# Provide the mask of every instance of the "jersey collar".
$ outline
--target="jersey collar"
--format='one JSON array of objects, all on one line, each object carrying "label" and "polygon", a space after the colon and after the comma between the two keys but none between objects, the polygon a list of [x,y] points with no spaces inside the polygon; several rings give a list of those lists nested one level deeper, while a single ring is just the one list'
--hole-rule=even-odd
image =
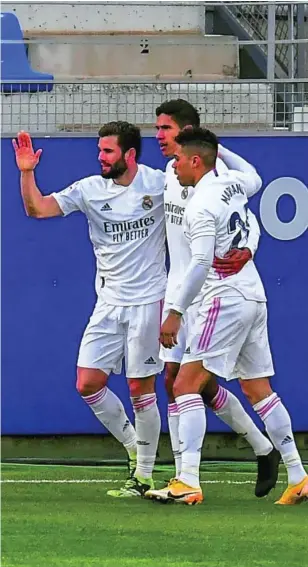
[{"label": "jersey collar", "polygon": [[216,168],[203,175],[203,176],[198,182],[195,187],[197,191],[199,187],[205,183],[206,184],[210,183],[214,180],[218,178],[218,173],[216,169]]}]

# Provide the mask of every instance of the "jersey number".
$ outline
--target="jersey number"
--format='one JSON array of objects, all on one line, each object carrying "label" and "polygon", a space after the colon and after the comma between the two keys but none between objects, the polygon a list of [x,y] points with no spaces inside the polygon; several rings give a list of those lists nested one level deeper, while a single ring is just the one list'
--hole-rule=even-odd
[{"label": "jersey number", "polygon": [[247,215],[245,221],[243,221],[238,212],[233,212],[229,220],[228,226],[228,230],[229,234],[234,235],[231,245],[231,249],[233,248],[237,248],[242,239],[246,238],[247,240],[249,233],[249,225]]}]

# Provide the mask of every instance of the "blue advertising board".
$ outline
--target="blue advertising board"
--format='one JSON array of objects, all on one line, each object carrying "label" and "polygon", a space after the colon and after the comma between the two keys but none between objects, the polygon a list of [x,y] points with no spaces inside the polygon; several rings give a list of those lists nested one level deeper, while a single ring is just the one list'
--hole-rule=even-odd
[{"label": "blue advertising board", "polygon": [[[106,432],[75,390],[75,367],[80,339],[95,302],[94,285],[94,259],[87,233],[87,222],[79,212],[63,219],[38,220],[26,217],[19,191],[19,177],[10,140],[5,138],[2,142],[2,433],[8,435],[84,434]],[[308,303],[307,299],[308,279],[307,255],[308,245],[308,168],[304,156],[308,156],[308,137],[246,137],[222,138],[222,143],[243,156],[256,166],[264,181],[263,189],[249,203],[260,221],[262,234],[256,259],[268,296],[269,330],[276,372],[272,386],[283,399],[291,414],[295,431],[308,431]],[[99,172],[97,142],[96,138],[34,138],[34,149],[43,148],[43,153],[37,171],[37,183],[44,194],[64,188],[73,181]],[[155,139],[145,137],[141,161],[153,167],[163,168],[166,162],[161,156]],[[129,415],[133,417],[125,376],[111,376],[109,385],[122,399]],[[163,431],[167,431],[166,402],[162,375],[158,376],[157,388]],[[208,410],[208,431],[228,431],[227,427]],[[262,425],[241,394],[237,383],[233,382],[230,387],[240,398],[257,423]]]}]

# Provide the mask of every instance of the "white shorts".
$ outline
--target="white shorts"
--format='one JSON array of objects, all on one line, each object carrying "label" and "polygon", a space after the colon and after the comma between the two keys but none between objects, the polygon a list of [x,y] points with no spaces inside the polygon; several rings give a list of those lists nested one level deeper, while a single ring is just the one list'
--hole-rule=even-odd
[{"label": "white shorts", "polygon": [[[178,344],[170,349],[166,348],[161,345],[160,350],[160,357],[162,361],[167,362],[181,363],[186,349],[186,345],[188,334],[188,330],[192,325],[195,320],[196,314],[198,310],[200,303],[196,303],[191,305],[182,317],[181,320],[181,326],[178,334],[177,339]],[[165,303],[163,311],[162,320],[164,322],[172,306],[170,303]]]},{"label": "white shorts", "polygon": [[228,380],[237,378],[250,379],[272,376],[274,372],[272,358],[269,344],[267,328],[267,308],[265,303],[245,300],[241,295],[237,297],[216,297],[209,301],[205,301],[201,303],[193,325],[189,327],[186,348],[186,352],[183,357],[182,364],[202,359],[204,368],[216,375]]},{"label": "white shorts", "polygon": [[112,372],[117,374],[121,373],[123,357],[125,358],[126,374],[127,378],[142,378],[157,374],[163,370],[164,364],[159,358],[159,339],[163,300],[149,304],[136,306],[114,306],[106,303],[103,299],[99,297],[82,339],[77,363],[79,367],[101,369],[108,375]]}]

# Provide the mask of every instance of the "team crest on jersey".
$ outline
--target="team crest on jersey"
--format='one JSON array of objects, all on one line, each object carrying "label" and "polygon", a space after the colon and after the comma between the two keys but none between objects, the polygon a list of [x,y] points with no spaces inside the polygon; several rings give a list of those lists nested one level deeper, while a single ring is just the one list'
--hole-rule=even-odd
[{"label": "team crest on jersey", "polygon": [[181,193],[181,197],[184,201],[188,196],[188,187],[184,187]]},{"label": "team crest on jersey", "polygon": [[142,206],[144,210],[149,210],[153,207],[153,203],[152,198],[148,195],[147,195],[143,197],[143,201]]}]

